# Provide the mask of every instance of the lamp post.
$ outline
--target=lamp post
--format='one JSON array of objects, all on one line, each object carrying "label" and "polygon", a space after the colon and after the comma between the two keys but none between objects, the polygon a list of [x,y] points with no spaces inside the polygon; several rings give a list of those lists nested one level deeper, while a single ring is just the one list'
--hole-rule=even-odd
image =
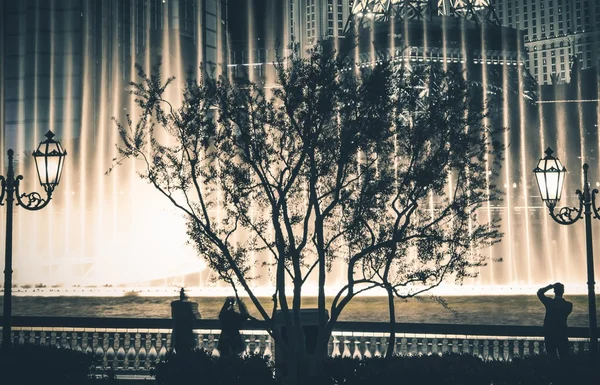
[{"label": "lamp post", "polygon": [[600,220],[600,215],[595,203],[595,197],[598,192],[597,188],[591,191],[588,180],[588,165],[584,163],[583,168],[584,183],[583,190],[576,190],[576,194],[579,200],[579,207],[562,207],[555,213],[556,205],[560,199],[566,173],[566,169],[557,158],[552,156],[553,150],[549,147],[545,152],[546,156],[540,159],[534,171],[542,200],[546,203],[551,217],[558,223],[564,225],[571,225],[578,221],[583,215],[585,219],[586,239],[587,273],[589,319],[590,349],[592,358],[596,358],[598,347],[595,292],[592,227],[592,216]]},{"label": "lamp post", "polygon": [[13,203],[16,197],[16,205],[31,211],[39,210],[47,206],[51,199],[53,191],[59,183],[66,153],[58,141],[53,140],[54,135],[50,130],[46,135],[46,140],[42,141],[33,155],[39,180],[46,193],[45,199],[38,192],[20,193],[20,182],[23,178],[22,174],[15,177],[13,166],[14,150],[8,149],[8,168],[6,177],[0,176],[1,189],[0,198],[0,205],[4,205],[4,199],[6,198],[7,211],[6,218],[6,232],[5,255],[3,318],[2,349],[12,346],[11,335],[12,289],[12,235]]}]

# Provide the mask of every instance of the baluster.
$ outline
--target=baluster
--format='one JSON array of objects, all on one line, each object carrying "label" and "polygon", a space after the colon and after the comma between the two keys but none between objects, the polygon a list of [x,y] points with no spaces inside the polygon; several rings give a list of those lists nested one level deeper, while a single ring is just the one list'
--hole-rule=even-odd
[{"label": "baluster", "polygon": [[208,344],[211,351],[217,348],[218,346],[218,340],[217,336],[213,333],[212,333],[208,335]]},{"label": "baluster", "polygon": [[96,348],[95,353],[97,358],[100,359],[105,359],[104,348],[104,343],[102,337],[99,333],[94,333],[94,338],[96,341]]},{"label": "baluster", "polygon": [[255,348],[253,352],[254,355],[259,356],[260,356],[261,351],[262,347],[264,344],[264,336],[258,336],[260,337],[255,337],[254,344],[255,344]]},{"label": "baluster", "polygon": [[59,349],[63,347],[63,342],[62,340],[63,336],[63,332],[55,332],[54,334],[55,342],[53,345],[57,348]]},{"label": "baluster", "polygon": [[136,359],[137,357],[135,346],[136,342],[136,338],[139,338],[139,334],[135,333],[129,333],[129,340],[127,352],[125,358],[126,362],[125,366],[132,369],[137,369],[139,366],[139,361]]},{"label": "baluster", "polygon": [[194,329],[193,334],[193,341],[194,339],[193,350],[200,348],[199,347],[199,335]]},{"label": "baluster", "polygon": [[350,341],[347,339],[345,339],[344,342],[344,350],[342,354],[343,359],[344,358],[348,358],[352,356],[351,355],[349,345]]},{"label": "baluster", "polygon": [[496,339],[494,339],[493,342],[493,351],[492,356],[494,359],[498,359],[500,358],[499,345],[499,341]]},{"label": "baluster", "polygon": [[495,339],[494,343],[495,351],[495,359],[498,360],[502,361],[504,357],[504,341],[499,339]]},{"label": "baluster", "polygon": [[579,342],[577,341],[570,341],[571,348],[574,354],[578,354],[579,352]]},{"label": "baluster", "polygon": [[421,356],[424,354],[426,354],[426,341],[424,346],[423,341],[423,339],[415,339],[416,343],[416,352],[415,350],[416,355]]},{"label": "baluster", "polygon": [[76,344],[76,332],[72,331],[73,332],[64,332],[65,339],[64,339],[66,346],[65,345],[66,348],[72,350],[74,347],[75,342]]},{"label": "baluster", "polygon": [[36,343],[36,335],[35,331],[31,330],[27,333],[26,332],[27,339],[27,343],[30,344],[35,345]]},{"label": "baluster", "polygon": [[35,340],[35,332],[34,334],[33,330],[26,330],[28,331],[24,331],[24,343],[29,344],[34,344]]},{"label": "baluster", "polygon": [[208,351],[211,351],[211,347],[210,345],[211,341],[210,339],[210,335],[203,335],[203,348]]},{"label": "baluster", "polygon": [[197,336],[198,342],[198,347],[199,349],[203,349],[207,350],[207,345],[206,347],[205,341],[207,341],[204,337],[204,335],[199,333]]},{"label": "baluster", "polygon": [[213,341],[213,348],[211,354],[211,356],[218,358],[220,357],[220,352],[218,348],[218,338],[214,338]]},{"label": "baluster", "polygon": [[35,333],[34,340],[34,344],[36,345],[40,345],[42,344],[41,333],[43,332],[37,331]]},{"label": "baluster", "polygon": [[50,336],[50,344],[55,347],[60,348],[60,334],[57,332],[53,331],[51,335]]},{"label": "baluster", "polygon": [[16,342],[21,345],[25,344],[25,334],[23,330],[19,330],[21,331],[16,332]]},{"label": "baluster", "polygon": [[165,353],[166,355],[166,351],[173,349],[173,344],[172,335],[173,337],[172,331],[167,333],[164,335],[162,340],[164,343],[165,349]]},{"label": "baluster", "polygon": [[462,341],[462,349],[461,353],[464,354],[468,354],[472,355],[472,345],[469,340],[465,337]]},{"label": "baluster", "polygon": [[380,344],[381,352],[382,356],[385,356],[387,354],[387,350],[388,344],[392,344],[396,343],[397,340],[391,341],[390,339],[389,341],[387,337],[381,337],[380,342],[382,343]]},{"label": "baluster", "polygon": [[510,345],[508,340],[504,340],[503,343],[503,359],[506,361],[511,361],[512,359],[512,350],[510,349]]},{"label": "baluster", "polygon": [[359,341],[357,337],[355,337],[354,342],[354,351],[352,356],[354,360],[355,359],[362,360],[362,355],[360,351],[360,339]]},{"label": "baluster", "polygon": [[438,339],[434,337],[432,340],[431,345],[431,354],[437,354],[441,355],[441,352],[439,348],[439,344]]},{"label": "baluster", "polygon": [[476,339],[472,341],[472,346],[473,346],[472,350],[472,354],[473,354],[481,359],[482,357],[482,355],[480,349],[480,344],[478,339]]},{"label": "baluster", "polygon": [[441,346],[442,354],[448,353],[449,351],[448,344],[448,340],[447,338],[443,338],[442,343],[442,348]]},{"label": "baluster", "polygon": [[[167,338],[169,338],[163,333],[160,334],[160,339],[161,345],[158,354],[158,358],[159,360],[163,360],[166,355],[167,351]],[[159,338],[157,334],[157,341],[158,339]]]},{"label": "baluster", "polygon": [[263,357],[272,357],[271,343],[271,339],[270,336],[268,336],[266,337],[265,346],[266,344],[265,349],[263,355]]},{"label": "baluster", "polygon": [[115,336],[115,341],[117,344],[117,349],[116,353],[117,365],[118,368],[122,368],[124,367],[124,363],[126,356],[124,345],[125,339],[124,341],[125,335],[127,333],[116,333]]},{"label": "baluster", "polygon": [[380,349],[380,345],[381,345],[380,341],[376,341],[375,346],[375,350],[374,357],[381,357],[382,355]]},{"label": "baluster", "polygon": [[242,357],[245,358],[250,354],[250,339],[245,339],[244,341],[245,347],[244,351],[242,353]]},{"label": "baluster", "polygon": [[416,356],[418,353],[417,349],[419,348],[417,339],[413,337],[410,341],[410,355],[412,356]]},{"label": "baluster", "polygon": [[539,355],[541,352],[540,345],[538,340],[537,340],[535,341],[534,342],[534,354]]},{"label": "baluster", "polygon": [[106,354],[108,347],[108,333],[104,332],[99,332],[101,333],[96,333],[97,337],[96,357],[101,360],[101,364],[102,368],[108,367],[108,363]]},{"label": "baluster", "polygon": [[407,338],[403,337],[401,339],[400,355],[406,356],[408,353],[408,345]]},{"label": "baluster", "polygon": [[333,350],[331,356],[333,357],[337,357],[341,355],[339,347],[339,341],[336,336],[333,336]]},{"label": "baluster", "polygon": [[432,342],[427,338],[423,338],[422,343],[423,348],[422,350],[423,354],[428,355],[428,356],[432,354]]},{"label": "baluster", "polygon": [[371,358],[372,356],[370,348],[371,343],[372,342],[368,340],[366,341],[365,342],[365,346],[364,355],[362,355],[366,358]]},{"label": "baluster", "polygon": [[62,347],[66,349],[71,349],[71,344],[72,340],[71,336],[69,332],[63,331],[61,334],[61,339]]},{"label": "baluster", "polygon": [[459,353],[459,348],[460,348],[459,344],[459,340],[455,338],[451,340],[451,351],[454,353]]},{"label": "baluster", "polygon": [[94,348],[98,346],[98,334],[94,332],[90,332],[92,333],[88,333],[88,338],[86,350],[86,353],[94,353]]},{"label": "baluster", "polygon": [[215,335],[213,333],[209,333],[206,337],[205,342],[207,349],[208,350],[212,353],[213,350],[217,348],[218,339],[215,339]]},{"label": "baluster", "polygon": [[246,351],[246,356],[249,356],[255,349],[256,344],[255,343],[256,337],[252,334],[248,335],[247,334],[247,338],[245,341],[246,346],[245,353]]},{"label": "baluster", "polygon": [[[114,343],[115,333],[111,333],[109,334],[108,335],[108,345],[105,356],[106,356],[107,362],[107,366],[115,368],[115,364],[114,359],[116,354],[114,348]],[[105,340],[106,342],[106,337]]]},{"label": "baluster", "polygon": [[156,347],[157,341],[156,334],[151,332],[150,347],[148,354],[148,361],[147,365],[154,364],[158,356],[157,350]]},{"label": "baluster", "polygon": [[518,339],[514,339],[512,342],[511,350],[511,354],[510,356],[511,360],[516,357],[518,357],[520,356],[519,351],[520,346],[520,342]]},{"label": "baluster", "polygon": [[79,333],[75,332],[73,333],[74,345],[75,343],[74,349],[79,352],[81,352],[83,351],[82,344],[82,339],[83,333]]},{"label": "baluster", "polygon": [[489,355],[490,351],[489,350],[489,340],[487,339],[486,338],[483,342],[483,358],[484,360],[488,360],[490,358]]},{"label": "baluster", "polygon": [[137,368],[142,368],[146,369],[149,368],[149,364],[147,361],[147,345],[149,341],[151,338],[149,333],[140,333],[140,337],[139,344],[140,347],[138,351],[137,358],[138,364]]},{"label": "baluster", "polygon": [[93,352],[90,346],[90,335],[91,333],[84,331],[81,335],[81,337],[82,351],[86,353],[86,354],[90,354],[93,353]]}]

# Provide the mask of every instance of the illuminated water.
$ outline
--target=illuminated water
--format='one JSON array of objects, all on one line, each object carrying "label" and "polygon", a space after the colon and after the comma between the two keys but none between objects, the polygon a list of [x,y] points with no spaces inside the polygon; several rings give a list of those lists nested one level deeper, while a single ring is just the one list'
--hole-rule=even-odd
[{"label": "illuminated water", "polygon": [[[206,59],[205,52],[192,47],[202,47],[206,35],[216,47],[214,57],[219,62],[226,49],[222,36],[199,33],[205,26],[197,24],[184,28],[178,22],[187,16],[174,6],[178,1],[153,2],[163,9],[161,16],[153,19],[149,6],[139,12],[130,12],[128,23],[107,22],[94,32],[113,37],[100,39],[99,45],[85,32],[94,22],[94,12],[87,3],[68,20],[60,19],[60,11],[49,17],[37,12],[27,23],[39,23],[47,28],[16,39],[23,53],[16,66],[22,75],[13,86],[29,101],[7,107],[16,121],[25,122],[13,131],[7,130],[5,145],[14,147],[19,157],[17,172],[25,174],[24,189],[39,190],[32,165],[24,151],[33,149],[47,128],[55,131],[69,153],[61,182],[51,206],[35,214],[15,208],[14,282],[18,284],[72,285],[139,284],[155,286],[179,285],[211,288],[213,275],[187,243],[183,219],[166,201],[136,176],[139,164],[129,162],[108,176],[104,175],[115,155],[116,129],[110,118],[134,110],[134,103],[124,89],[134,73],[132,57],[148,70],[157,53],[165,57],[164,72],[183,80],[188,64],[197,69]],[[502,140],[508,146],[499,185],[505,189],[503,202],[490,202],[480,214],[485,219],[500,216],[505,237],[502,243],[487,251],[490,258],[503,260],[482,268],[474,285],[519,287],[560,281],[585,293],[586,269],[584,253],[583,223],[566,228],[551,221],[538,197],[531,170],[546,146],[552,146],[571,173],[567,178],[564,195],[566,204],[575,205],[574,190],[580,187],[580,167],[586,161],[591,164],[591,179],[595,184],[599,177],[598,151],[600,144],[596,129],[586,128],[585,106],[579,105],[575,114],[566,105],[536,106],[525,98],[524,67],[517,59],[486,50],[493,39],[491,29],[481,28],[480,57],[474,61],[466,42],[473,31],[462,28],[452,17],[425,19],[417,30],[390,22],[389,27],[393,34],[403,33],[406,44],[422,47],[419,56],[399,56],[398,60],[464,64],[466,78],[474,76],[476,67],[481,69],[480,81],[486,90],[493,82],[505,89],[512,87],[517,91],[487,95],[496,98],[496,116],[488,122],[511,127]],[[249,50],[246,54],[246,63],[254,63],[263,59],[255,48],[254,9],[249,1],[247,16]],[[449,38],[445,32],[438,51],[428,32],[428,25],[444,24],[444,31],[459,31]],[[177,90],[182,84],[175,82],[170,97],[177,106]],[[46,74],[27,78],[33,60],[36,73]],[[397,52],[399,48],[391,38],[388,52]],[[522,47],[515,41],[516,55],[523,56]],[[252,65],[251,78],[257,76],[259,66]],[[372,49],[367,56],[371,64],[376,56]],[[168,27],[160,29],[142,19]],[[47,34],[47,30],[72,32]],[[273,80],[267,71],[267,85]],[[76,39],[82,32],[87,39]],[[80,103],[65,103],[74,98]],[[272,20],[273,13],[262,19]],[[600,233],[596,224],[595,239]],[[273,29],[268,37],[273,40]],[[1,223],[0,234],[5,234]]]}]

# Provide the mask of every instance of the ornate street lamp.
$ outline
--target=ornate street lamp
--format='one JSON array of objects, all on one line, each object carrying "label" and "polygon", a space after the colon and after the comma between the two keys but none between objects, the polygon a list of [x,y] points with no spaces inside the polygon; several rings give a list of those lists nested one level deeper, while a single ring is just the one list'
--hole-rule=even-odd
[{"label": "ornate street lamp", "polygon": [[6,223],[5,263],[4,278],[3,328],[2,347],[7,348],[12,345],[11,335],[12,289],[12,233],[13,203],[16,197],[17,205],[27,210],[34,211],[44,208],[50,201],[54,190],[60,181],[64,160],[67,154],[58,141],[53,140],[54,134],[50,131],[45,135],[47,139],[41,142],[37,149],[33,154],[39,179],[46,193],[46,199],[36,192],[21,193],[19,189],[23,175],[15,176],[13,166],[14,150],[8,149],[8,169],[6,177],[0,176],[2,190],[0,194],[0,205],[4,205],[4,198],[6,197],[7,210]]},{"label": "ornate street lamp", "polygon": [[555,207],[557,202],[560,200],[566,172],[566,168],[561,163],[559,159],[552,157],[553,151],[550,147],[545,151],[546,156],[539,161],[537,166],[534,171],[540,192],[541,197],[548,207]]},{"label": "ornate street lamp", "polygon": [[576,190],[576,194],[579,200],[579,208],[573,207],[562,207],[555,213],[556,204],[560,200],[566,169],[557,158],[552,156],[553,150],[549,148],[545,151],[546,156],[539,160],[538,164],[534,171],[542,200],[546,203],[551,217],[558,223],[564,225],[572,225],[584,216],[585,217],[586,239],[587,268],[590,346],[591,353],[593,358],[597,357],[598,344],[595,293],[594,268],[591,221],[593,217],[600,220],[599,212],[595,202],[595,197],[598,192],[597,189],[590,190],[588,179],[588,165],[584,163],[583,168],[584,181],[583,190]]}]

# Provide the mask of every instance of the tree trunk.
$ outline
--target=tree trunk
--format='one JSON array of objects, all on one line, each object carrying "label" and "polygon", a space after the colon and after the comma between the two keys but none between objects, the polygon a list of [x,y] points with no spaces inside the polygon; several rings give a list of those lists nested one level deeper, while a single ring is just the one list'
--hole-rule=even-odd
[{"label": "tree trunk", "polygon": [[386,360],[391,361],[394,353],[394,349],[396,341],[395,328],[396,324],[395,319],[395,309],[394,296],[391,288],[387,288],[388,296],[388,302],[390,321],[390,335],[389,340],[386,351]]}]

